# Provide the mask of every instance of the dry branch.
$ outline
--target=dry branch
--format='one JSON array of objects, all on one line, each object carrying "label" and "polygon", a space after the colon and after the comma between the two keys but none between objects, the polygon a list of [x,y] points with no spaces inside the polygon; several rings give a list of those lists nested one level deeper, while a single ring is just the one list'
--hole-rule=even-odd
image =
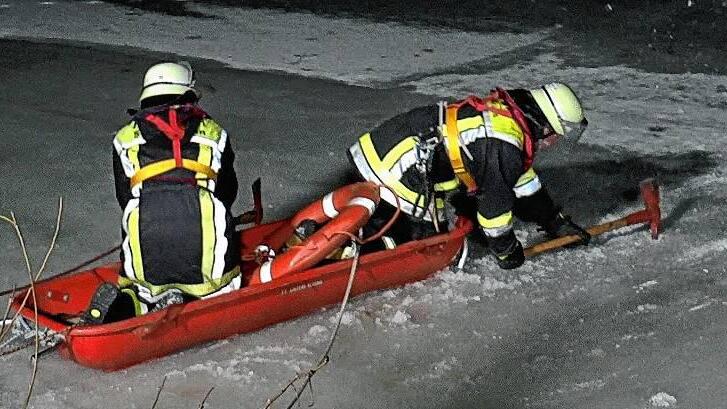
[{"label": "dry branch", "polygon": [[151,409],[155,409],[156,406],[159,400],[160,395],[165,385],[166,379],[167,381],[167,377],[166,375],[163,379],[161,384],[159,388],[158,389],[155,399],[151,408]]},{"label": "dry branch", "polygon": [[213,387],[211,387],[208,391],[198,407],[198,409],[204,409],[205,402],[206,402],[211,393],[215,388]]},{"label": "dry branch", "polygon": [[[25,305],[32,294],[33,299],[35,331],[34,332],[34,344],[33,367],[28,387],[28,392],[22,408],[27,408],[31,397],[36,377],[38,365],[38,356],[40,345],[40,340],[38,324],[38,314],[37,301],[35,287],[35,282],[41,275],[44,269],[55,244],[59,231],[63,208],[63,201],[60,197],[58,211],[54,233],[49,247],[40,268],[34,275],[32,269],[24,238],[13,212],[11,212],[10,217],[0,215],[0,220],[10,224],[13,228],[19,241],[30,282],[30,289],[27,291],[22,303],[5,331],[0,331],[0,342],[10,330],[19,316],[21,310]],[[5,325],[5,317],[2,324]]]},{"label": "dry branch", "polygon": [[[267,409],[290,389],[294,390],[296,394],[293,400],[286,408],[291,409],[298,401],[303,392],[308,388],[311,394],[311,403],[313,400],[312,381],[312,377],[330,361],[329,355],[334,343],[342,321],[343,313],[345,312],[358,265],[360,251],[360,247],[357,240],[353,240],[352,245],[354,249],[354,255],[347,285],[337,317],[337,321],[326,349],[317,363],[314,367],[305,372],[300,372],[277,394],[267,400],[264,408]],[[296,382],[303,379],[303,383],[301,387],[297,387]]]}]

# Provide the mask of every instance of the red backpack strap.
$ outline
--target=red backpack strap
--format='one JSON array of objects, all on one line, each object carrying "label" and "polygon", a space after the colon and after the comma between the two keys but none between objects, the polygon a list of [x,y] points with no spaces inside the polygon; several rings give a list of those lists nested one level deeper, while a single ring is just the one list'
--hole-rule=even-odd
[{"label": "red backpack strap", "polygon": [[508,114],[507,116],[512,117],[521,128],[524,134],[523,147],[523,151],[525,155],[524,162],[524,169],[527,170],[532,166],[534,159],[534,147],[532,134],[522,111],[515,102],[508,92],[502,88],[498,87],[493,93],[499,99],[503,100],[509,108]]}]

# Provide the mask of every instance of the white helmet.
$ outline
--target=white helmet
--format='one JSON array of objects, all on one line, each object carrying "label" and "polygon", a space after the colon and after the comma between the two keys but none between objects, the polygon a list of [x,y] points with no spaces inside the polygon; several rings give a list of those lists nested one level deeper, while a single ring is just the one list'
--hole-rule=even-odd
[{"label": "white helmet", "polygon": [[143,88],[138,101],[141,101],[147,98],[162,95],[182,95],[190,91],[198,96],[196,89],[194,89],[195,81],[194,71],[188,62],[183,61],[178,63],[170,62],[159,63],[152,66],[148,69],[144,77]]},{"label": "white helmet", "polygon": [[568,85],[561,83],[550,83],[539,88],[530,90],[531,94],[548,121],[553,131],[560,136],[564,136],[566,140],[576,141],[580,138],[588,123],[585,118],[581,104],[578,98]]}]

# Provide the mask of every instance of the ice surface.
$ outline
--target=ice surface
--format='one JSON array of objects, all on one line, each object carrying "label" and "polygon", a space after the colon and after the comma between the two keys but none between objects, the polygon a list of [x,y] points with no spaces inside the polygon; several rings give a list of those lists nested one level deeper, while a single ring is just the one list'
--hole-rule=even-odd
[{"label": "ice surface", "polygon": [[[0,152],[7,153],[0,162],[0,215],[14,210],[25,227],[31,255],[42,255],[55,217],[55,197],[63,193],[68,199],[61,236],[50,265],[55,273],[116,243],[119,217],[109,174],[109,135],[126,120],[122,110],[135,101],[140,76],[147,64],[169,55],[153,54],[143,49],[214,59],[230,67],[303,75],[309,79],[276,74],[248,74],[196,59],[206,105],[233,131],[242,186],[263,175],[267,217],[281,217],[333,187],[333,174],[345,168],[344,150],[358,134],[396,112],[443,97],[485,92],[495,85],[530,87],[546,81],[569,81],[582,97],[591,124],[580,146],[569,156],[543,151],[537,166],[545,185],[575,220],[594,225],[641,209],[637,181],[655,175],[661,184],[664,234],[655,242],[641,226],[594,238],[593,246],[541,255],[514,271],[502,272],[483,250],[474,246],[472,256],[461,272],[445,270],[425,281],[352,299],[327,367],[314,379],[316,408],[375,407],[460,408],[513,407],[634,408],[676,406],[676,399],[660,390],[678,394],[680,407],[723,408],[726,306],[727,302],[725,223],[727,180],[724,173],[726,78],[718,75],[653,73],[640,68],[587,64],[563,51],[588,52],[552,40],[563,28],[537,29],[522,33],[478,33],[271,11],[205,7],[209,20],[149,13],[100,2],[39,2],[2,1],[0,35],[9,38],[32,38],[41,44],[26,43],[18,50],[4,44],[7,55],[0,64],[3,111]],[[298,372],[310,368],[322,353],[336,319],[337,309],[329,309],[261,331],[206,345],[116,373],[91,372],[51,353],[42,360],[32,407],[150,407],[162,378],[168,376],[161,407],[196,407],[211,386],[209,408],[260,407]],[[24,397],[28,379],[27,353],[1,357],[0,406],[17,407]],[[15,240],[7,229],[0,229],[1,288],[26,280]],[[519,237],[531,244],[544,238],[533,227],[518,223]],[[489,64],[490,60],[513,54],[529,57]],[[89,47],[85,42],[141,48]],[[613,2],[611,11],[616,19],[625,7]],[[309,78],[341,79],[344,84]]]}]

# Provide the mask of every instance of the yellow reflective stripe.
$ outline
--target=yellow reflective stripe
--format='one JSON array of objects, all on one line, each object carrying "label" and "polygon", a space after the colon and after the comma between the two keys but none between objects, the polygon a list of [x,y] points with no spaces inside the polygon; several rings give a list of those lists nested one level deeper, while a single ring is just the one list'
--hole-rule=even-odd
[{"label": "yellow reflective stripe", "polygon": [[[149,164],[138,170],[131,179],[130,182],[132,188],[138,184],[148,179],[165,173],[177,167],[175,159],[166,159]],[[216,178],[216,173],[209,166],[190,159],[182,159],[182,168],[198,173],[200,173],[211,179]]]},{"label": "yellow reflective stripe", "polygon": [[437,191],[450,191],[456,189],[459,185],[459,179],[456,178],[445,182],[436,183],[434,186],[434,190]]},{"label": "yellow reflective stripe", "polygon": [[493,133],[487,137],[492,137],[497,139],[501,139],[522,148],[524,139],[524,134],[514,119],[503,115],[499,115],[490,111],[488,116],[490,120]]},{"label": "yellow reflective stripe", "polygon": [[457,125],[460,133],[467,131],[471,129],[475,129],[479,127],[483,124],[483,118],[479,114],[475,116],[461,119],[457,120]]},{"label": "yellow reflective stripe", "polygon": [[201,271],[205,280],[210,280],[212,276],[214,261],[216,237],[214,218],[214,206],[210,192],[204,189],[199,189],[201,234],[201,253],[202,257],[201,262]]},{"label": "yellow reflective stripe", "polygon": [[135,171],[136,172],[138,172],[140,168],[140,163],[138,158],[138,154],[140,149],[140,145],[134,145],[127,150],[127,156]]},{"label": "yellow reflective stripe", "polygon": [[478,211],[477,217],[479,225],[484,228],[489,229],[498,228],[509,225],[512,220],[512,213],[513,212],[509,211],[501,215],[490,219],[483,217]]},{"label": "yellow reflective stripe", "polygon": [[444,200],[440,198],[436,198],[435,201],[435,205],[437,208],[438,209],[442,209],[444,208],[445,204]]},{"label": "yellow reflective stripe", "polygon": [[[365,133],[358,141],[364,156],[372,170],[379,178],[382,182],[392,189],[397,196],[407,201],[413,205],[419,196],[419,208],[425,205],[423,196],[411,190],[398,180],[391,177],[389,170],[390,168],[385,165],[379,157],[372,142],[370,133]],[[389,154],[385,155],[388,159]],[[395,156],[391,155],[392,159]]]},{"label": "yellow reflective stripe", "polygon": [[535,172],[533,167],[530,167],[526,172],[521,175],[517,181],[515,186],[518,187],[526,184],[530,182],[538,176]]},{"label": "yellow reflective stripe", "polygon": [[[197,162],[206,166],[211,169],[212,159],[212,148],[209,146],[201,144],[198,144],[199,148],[199,152],[197,158]],[[208,185],[208,178],[204,172],[197,172],[195,176],[198,185],[206,188]]]},{"label": "yellow reflective stripe", "polygon": [[197,284],[182,284],[174,283],[162,285],[156,285],[140,280],[131,280],[127,278],[123,280],[126,286],[134,284],[144,287],[149,290],[153,297],[171,289],[177,289],[186,294],[201,298],[216,292],[228,285],[232,280],[240,274],[240,270],[239,266],[235,266],[234,268],[224,274],[219,280],[215,280],[204,278],[204,282]]},{"label": "yellow reflective stripe", "polygon": [[127,294],[131,297],[135,312],[135,316],[140,316],[144,314],[145,313],[137,296],[135,291],[133,289],[129,288],[123,288],[120,292]]},{"label": "yellow reflective stripe", "polygon": [[132,142],[140,136],[140,132],[136,123],[132,121],[128,124],[122,128],[116,133],[115,138],[122,147],[126,147],[124,145]]},{"label": "yellow reflective stripe", "polygon": [[145,280],[144,272],[141,249],[139,225],[139,207],[135,207],[131,212],[128,219],[128,235],[132,257],[132,263],[135,277],[140,280]]},{"label": "yellow reflective stripe", "polygon": [[209,118],[206,118],[201,121],[197,131],[197,134],[204,136],[218,143],[222,133],[222,127],[213,120]]},{"label": "yellow reflective stripe", "polygon": [[401,141],[388,152],[382,160],[382,164],[388,171],[395,167],[403,155],[412,150],[415,149],[418,141],[415,137],[409,136]]}]

